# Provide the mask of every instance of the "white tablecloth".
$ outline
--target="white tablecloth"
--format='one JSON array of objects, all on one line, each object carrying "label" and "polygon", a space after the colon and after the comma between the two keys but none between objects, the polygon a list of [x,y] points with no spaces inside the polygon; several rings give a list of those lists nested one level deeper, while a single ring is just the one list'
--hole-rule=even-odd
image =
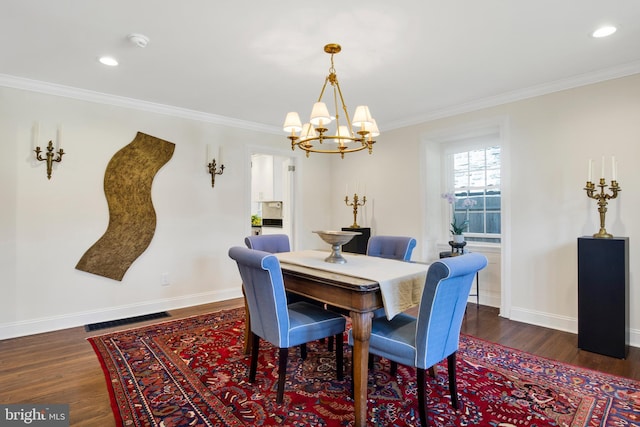
[{"label": "white tablecloth", "polygon": [[343,264],[325,263],[324,259],[328,257],[329,252],[310,250],[286,252],[275,254],[281,263],[299,265],[316,269],[374,281],[379,283],[385,310],[388,319],[392,319],[396,315],[407,309],[419,304],[424,286],[429,265],[347,253],[342,254],[348,263]]}]

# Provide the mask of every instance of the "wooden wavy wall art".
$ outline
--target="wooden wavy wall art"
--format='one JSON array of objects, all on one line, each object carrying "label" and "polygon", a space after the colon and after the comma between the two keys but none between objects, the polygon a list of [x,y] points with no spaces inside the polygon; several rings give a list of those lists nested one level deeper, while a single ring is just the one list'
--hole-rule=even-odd
[{"label": "wooden wavy wall art", "polygon": [[143,133],[138,132],[133,141],[115,154],[106,168],[104,180],[104,190],[109,209],[109,222],[107,230],[101,238],[88,249],[77,264],[76,269],[120,281],[133,262],[146,250],[152,240],[156,226],[156,216],[151,197],[152,182],[159,169],[170,160],[174,152],[175,144]]}]

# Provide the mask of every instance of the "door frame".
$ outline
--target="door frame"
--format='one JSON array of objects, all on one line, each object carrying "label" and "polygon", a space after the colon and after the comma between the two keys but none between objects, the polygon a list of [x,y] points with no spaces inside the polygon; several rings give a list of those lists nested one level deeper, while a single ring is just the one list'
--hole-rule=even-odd
[{"label": "door frame", "polygon": [[298,166],[297,157],[289,150],[282,150],[262,146],[252,145],[248,147],[247,156],[247,160],[250,166],[249,168],[248,187],[246,194],[248,194],[247,209],[248,209],[247,218],[251,216],[252,194],[252,170],[251,163],[253,155],[269,155],[289,159],[289,166],[293,166],[294,170],[283,177],[283,193],[284,215],[289,217],[290,231],[289,239],[293,251],[297,246],[297,219],[294,208],[296,200],[297,188],[296,175],[294,172],[298,172]]}]

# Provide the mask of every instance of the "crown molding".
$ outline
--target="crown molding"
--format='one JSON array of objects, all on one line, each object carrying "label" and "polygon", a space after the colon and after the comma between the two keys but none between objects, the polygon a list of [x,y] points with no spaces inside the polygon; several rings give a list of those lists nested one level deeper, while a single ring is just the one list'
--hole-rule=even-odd
[{"label": "crown molding", "polygon": [[427,113],[391,123],[386,123],[384,127],[389,130],[402,128],[448,117],[518,101],[574,88],[640,73],[640,60],[611,68],[578,75],[534,86],[460,104],[447,108],[435,110]]},{"label": "crown molding", "polygon": [[[92,91],[78,88],[2,74],[0,74],[0,86],[8,87],[91,102],[133,109],[176,117],[272,134],[280,134],[281,130],[277,127],[178,107]],[[582,74],[534,86],[460,104],[450,107],[436,110],[401,120],[384,124],[385,129],[390,130],[402,128],[474,111],[587,85],[640,73],[640,61],[635,61],[624,65]]]},{"label": "crown molding", "polygon": [[0,86],[35,92],[79,100],[155,113],[192,120],[228,126],[248,130],[268,133],[281,134],[280,128],[262,124],[183,108],[125,97],[103,93],[57,84],[23,78],[4,74],[0,74]]}]

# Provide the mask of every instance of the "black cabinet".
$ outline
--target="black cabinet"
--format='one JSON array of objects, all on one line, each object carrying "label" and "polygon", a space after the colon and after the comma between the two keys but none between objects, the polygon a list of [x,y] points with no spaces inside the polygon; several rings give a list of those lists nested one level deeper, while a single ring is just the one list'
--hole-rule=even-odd
[{"label": "black cabinet", "polygon": [[585,350],[618,358],[626,358],[629,340],[629,238],[600,239],[589,237],[580,237],[578,241],[578,347]]},{"label": "black cabinet", "polygon": [[354,237],[351,241],[346,244],[342,246],[342,251],[347,252],[361,254],[366,254],[368,242],[371,234],[371,228],[342,228],[341,231],[351,231],[363,233]]}]

